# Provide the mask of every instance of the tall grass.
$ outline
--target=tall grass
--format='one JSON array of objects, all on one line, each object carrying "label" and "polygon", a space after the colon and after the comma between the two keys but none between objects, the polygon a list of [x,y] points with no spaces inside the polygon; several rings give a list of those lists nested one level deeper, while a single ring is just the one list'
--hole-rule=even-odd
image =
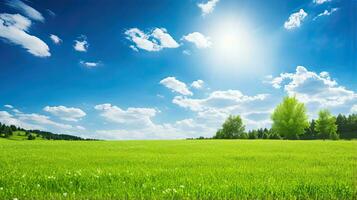
[{"label": "tall grass", "polygon": [[14,141],[1,139],[0,144],[0,199],[152,199],[357,199],[357,141],[288,141],[238,140],[146,141],[97,141],[93,142],[39,141]]}]

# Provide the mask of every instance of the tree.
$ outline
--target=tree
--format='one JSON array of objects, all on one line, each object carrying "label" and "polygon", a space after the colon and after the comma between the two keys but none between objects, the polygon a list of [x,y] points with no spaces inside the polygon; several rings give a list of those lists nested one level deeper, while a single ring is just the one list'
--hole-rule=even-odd
[{"label": "tree", "polygon": [[317,135],[318,135],[315,129],[316,123],[317,122],[313,119],[309,124],[309,126],[305,131],[304,135],[301,137],[299,138],[304,139],[317,139]]},{"label": "tree", "polygon": [[327,109],[319,111],[319,117],[316,121],[316,124],[315,129],[318,134],[319,137],[323,139],[338,139],[337,128],[336,122],[336,118],[333,116],[331,114]]},{"label": "tree", "polygon": [[33,134],[29,134],[27,138],[29,140],[35,140],[36,138]]},{"label": "tree", "polygon": [[300,135],[304,134],[304,130],[309,126],[308,119],[306,113],[306,109],[304,104],[299,102],[295,97],[285,97],[282,102],[276,107],[271,117],[272,121],[273,121],[272,130],[276,133],[282,136],[287,139],[299,139]]},{"label": "tree", "polygon": [[245,127],[243,124],[241,117],[239,115],[235,116],[231,116],[233,115],[229,116],[222,126],[222,129],[219,129],[216,134],[214,138],[221,139],[236,139],[244,137],[245,139],[247,136],[248,135],[244,135]]},{"label": "tree", "polygon": [[6,126],[5,127],[3,131],[5,139],[6,138],[8,138],[11,134],[12,136],[12,132],[10,127]]}]

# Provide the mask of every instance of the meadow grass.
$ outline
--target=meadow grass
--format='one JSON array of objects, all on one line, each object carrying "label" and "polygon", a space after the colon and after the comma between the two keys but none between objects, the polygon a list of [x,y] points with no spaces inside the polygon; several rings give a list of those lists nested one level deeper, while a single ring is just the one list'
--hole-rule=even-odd
[{"label": "meadow grass", "polygon": [[17,141],[0,139],[0,199],[152,199],[357,199],[357,141],[303,141],[261,140],[186,140],[164,141],[56,141]]}]

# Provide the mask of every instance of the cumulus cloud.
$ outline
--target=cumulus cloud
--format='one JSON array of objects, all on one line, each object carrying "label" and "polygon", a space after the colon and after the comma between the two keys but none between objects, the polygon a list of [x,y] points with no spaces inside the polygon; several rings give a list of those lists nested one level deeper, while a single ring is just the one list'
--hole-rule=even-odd
[{"label": "cumulus cloud", "polygon": [[42,109],[45,111],[52,114],[53,115],[58,117],[63,120],[68,121],[72,121],[76,122],[85,116],[86,116],[86,113],[82,110],[78,108],[61,106],[56,106],[50,107],[52,106],[47,106]]},{"label": "cumulus cloud", "polygon": [[[240,90],[228,90],[224,91],[213,91],[205,98],[191,98],[179,96],[174,97],[172,102],[180,107],[188,109],[194,113],[194,117],[192,119],[195,123],[203,125],[209,130],[217,130],[229,115],[240,115],[247,127],[247,129],[268,127],[270,123],[270,115],[273,105],[267,103],[268,94],[259,94],[252,96],[244,95]],[[214,135],[214,131],[210,131],[210,135]]]},{"label": "cumulus cloud", "polygon": [[156,28],[150,33],[145,33],[139,29],[137,28],[132,28],[126,31],[125,32],[126,38],[134,43],[135,44],[128,46],[135,51],[138,51],[138,49],[142,49],[148,51],[159,51],[165,48],[175,48],[179,47],[179,45],[172,37],[167,31],[165,28]]},{"label": "cumulus cloud", "polygon": [[314,3],[319,5],[327,2],[331,2],[333,0],[313,0]]},{"label": "cumulus cloud", "polygon": [[325,11],[317,15],[314,19],[315,20],[320,17],[324,16],[328,16],[334,13],[334,12],[338,11],[338,8],[333,8],[329,11],[327,10],[323,10]]},{"label": "cumulus cloud", "polygon": [[94,62],[80,61],[80,64],[85,67],[90,68],[94,68],[99,66],[100,65],[102,64],[99,62]]},{"label": "cumulus cloud", "polygon": [[153,117],[157,114],[158,110],[151,108],[140,108],[130,107],[125,110],[113,105],[112,105],[108,103],[104,104],[100,104],[95,106],[94,108],[99,111],[101,111],[100,115],[106,119],[108,121],[121,124],[132,125],[138,125],[148,127],[150,127],[154,124],[151,120],[152,116]]},{"label": "cumulus cloud", "polygon": [[44,18],[41,13],[19,0],[9,0],[5,3],[8,5],[18,10],[31,19],[39,21],[44,22],[45,19]]},{"label": "cumulus cloud", "polygon": [[204,82],[203,80],[195,80],[197,81],[193,81],[191,84],[191,87],[196,88],[194,89],[199,89],[203,88]]},{"label": "cumulus cloud", "polygon": [[265,99],[269,94],[259,94],[254,96],[250,96],[244,95],[241,91],[237,90],[227,90],[225,91],[214,91],[206,98],[199,99],[189,98],[181,96],[177,96],[173,98],[173,103],[178,105],[184,108],[188,108],[193,111],[199,111],[206,110],[212,108],[220,109],[221,108],[233,107],[240,106],[246,103],[257,101],[261,101]]},{"label": "cumulus cloud", "polygon": [[161,84],[170,89],[174,92],[181,93],[179,94],[186,95],[193,95],[193,94],[188,88],[186,84],[178,80],[174,77],[168,77],[160,81],[160,85]]},{"label": "cumulus cloud", "polygon": [[58,44],[62,43],[62,40],[56,35],[52,34],[51,33],[50,38],[53,42],[53,43]]},{"label": "cumulus cloud", "polygon": [[175,48],[179,47],[179,44],[168,34],[166,29],[162,28],[155,28],[151,35],[155,38],[159,40],[160,42],[160,46],[162,46],[164,48]]},{"label": "cumulus cloud", "polygon": [[[96,110],[100,111],[100,115],[105,118],[107,122],[113,122],[119,126],[110,129],[104,130],[96,130],[96,136],[105,139],[173,139],[199,137],[199,136],[210,137],[214,134],[224,121],[230,115],[241,115],[245,124],[247,125],[247,129],[256,128],[264,128],[270,126],[270,115],[272,108],[268,107],[265,99],[269,96],[265,94],[258,94],[254,96],[248,96],[237,90],[229,90],[225,91],[214,91],[205,98],[190,98],[182,96],[178,96],[173,99],[173,103],[181,107],[189,109],[194,114],[189,118],[179,119],[173,122],[161,123],[155,123],[154,118],[159,112],[153,108],[131,108],[125,109],[109,104],[102,104],[95,106]],[[112,127],[110,124],[108,127]]]},{"label": "cumulus cloud", "polygon": [[284,27],[288,30],[294,29],[300,27],[302,23],[302,21],[309,15],[302,9],[300,9],[299,12],[294,13],[290,15],[289,19],[284,23]]},{"label": "cumulus cloud", "polygon": [[201,9],[201,11],[203,16],[207,15],[208,14],[212,13],[216,5],[219,1],[220,0],[209,0],[205,3],[200,3],[196,5]]},{"label": "cumulus cloud", "polygon": [[156,124],[151,127],[139,127],[136,129],[121,129],[99,130],[96,131],[96,137],[104,139],[117,139],[134,140],[157,139],[179,139],[196,137],[201,136],[210,137],[215,130],[202,124],[198,124],[190,119],[185,119],[173,123],[167,124]]},{"label": "cumulus cloud", "polygon": [[14,44],[19,45],[26,49],[27,51],[35,56],[42,57],[46,57],[50,56],[49,48],[45,42],[38,38],[32,35],[28,34],[28,31],[31,25],[31,21],[27,18],[19,14],[12,14],[2,13],[0,16],[0,37],[4,38],[7,41]]},{"label": "cumulus cloud", "polygon": [[272,78],[271,83],[275,88],[279,88],[283,87],[287,94],[291,96],[295,95],[298,99],[306,103],[313,103],[317,104],[321,107],[327,107],[343,105],[357,100],[357,95],[355,91],[349,90],[344,87],[339,85],[336,81],[331,78],[328,72],[323,72],[319,73],[308,71],[304,66],[298,66],[295,73],[283,73],[276,77]]},{"label": "cumulus cloud", "polygon": [[183,36],[183,40],[185,40],[192,43],[198,48],[207,48],[211,46],[212,44],[209,37],[207,37],[202,34],[198,32],[194,32],[187,35]]},{"label": "cumulus cloud", "polygon": [[89,44],[87,41],[87,40],[86,36],[83,35],[79,37],[78,40],[73,41],[75,42],[74,46],[73,46],[76,51],[82,52],[86,52],[88,50]]}]

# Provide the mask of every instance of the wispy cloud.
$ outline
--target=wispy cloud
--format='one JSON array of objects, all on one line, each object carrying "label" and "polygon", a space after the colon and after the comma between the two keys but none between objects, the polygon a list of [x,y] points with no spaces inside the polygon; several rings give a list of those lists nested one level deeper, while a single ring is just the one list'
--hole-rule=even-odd
[{"label": "wispy cloud", "polygon": [[0,16],[0,37],[4,38],[11,43],[19,45],[26,49],[30,53],[36,56],[41,57],[46,57],[50,56],[49,48],[45,42],[38,38],[32,35],[28,34],[28,31],[31,25],[31,21],[27,18],[19,14],[12,14],[2,13]]},{"label": "wispy cloud", "polygon": [[85,67],[89,68],[93,68],[97,67],[101,65],[101,62],[94,62],[80,61],[80,64]]},{"label": "wispy cloud", "polygon": [[316,16],[313,20],[315,20],[320,17],[324,16],[328,16],[332,14],[337,11],[338,11],[338,8],[333,8],[329,11],[327,10],[323,10],[325,11],[321,13]]},{"label": "wispy cloud", "polygon": [[15,108],[11,105],[7,104],[3,106],[6,108],[12,109]]},{"label": "wispy cloud", "polygon": [[5,3],[8,5],[20,11],[25,15],[31,19],[39,21],[44,22],[45,19],[40,12],[31,7],[19,0],[9,0]]},{"label": "wispy cloud", "polygon": [[313,4],[314,3],[319,5],[327,2],[331,2],[333,0],[313,0]]}]

